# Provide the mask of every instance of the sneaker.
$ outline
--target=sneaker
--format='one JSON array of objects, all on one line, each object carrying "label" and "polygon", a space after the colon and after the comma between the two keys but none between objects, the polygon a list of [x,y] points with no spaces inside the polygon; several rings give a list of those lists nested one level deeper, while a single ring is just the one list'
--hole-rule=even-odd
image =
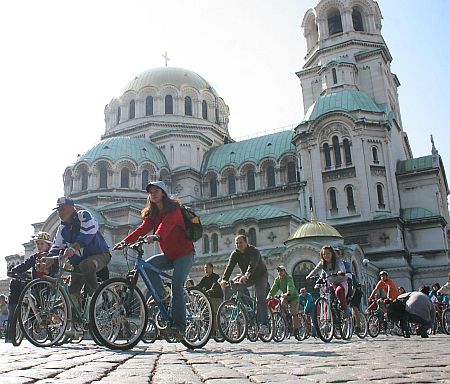
[{"label": "sneaker", "polygon": [[268,335],[270,333],[267,324],[260,324],[259,327],[258,334],[264,336]]}]

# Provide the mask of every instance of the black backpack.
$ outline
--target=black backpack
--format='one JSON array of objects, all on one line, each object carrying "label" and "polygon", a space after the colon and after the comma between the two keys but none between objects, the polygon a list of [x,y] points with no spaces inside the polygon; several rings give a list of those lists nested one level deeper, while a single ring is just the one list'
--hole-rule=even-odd
[{"label": "black backpack", "polygon": [[199,216],[190,208],[182,204],[181,210],[186,228],[185,233],[186,237],[193,242],[195,242],[202,238],[203,232],[203,228]]},{"label": "black backpack", "polygon": [[399,321],[406,318],[408,314],[406,310],[406,303],[410,296],[410,294],[407,294],[409,295],[400,298],[394,299],[387,307],[387,314],[389,319],[395,321]]}]

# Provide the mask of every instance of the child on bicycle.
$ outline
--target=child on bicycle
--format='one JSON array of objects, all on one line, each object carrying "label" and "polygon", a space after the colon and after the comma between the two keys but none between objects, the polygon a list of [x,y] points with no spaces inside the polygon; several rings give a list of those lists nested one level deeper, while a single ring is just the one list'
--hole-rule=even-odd
[{"label": "child on bicycle", "polygon": [[[147,204],[140,214],[143,220],[142,224],[120,242],[114,245],[114,249],[122,249],[125,245],[134,243],[141,237],[152,231],[154,236],[148,236],[148,242],[158,241],[162,253],[152,256],[146,261],[158,269],[165,270],[173,269],[172,286],[172,326],[168,331],[179,341],[183,340],[186,326],[186,305],[184,295],[184,284],[194,261],[195,250],[192,241],[188,239],[184,232],[186,228],[181,210],[179,201],[169,197],[166,184],[162,181],[156,181],[148,184],[146,189],[148,193]],[[147,274],[158,295],[165,302],[168,298],[160,274],[148,269]]]},{"label": "child on bicycle", "polygon": [[[8,276],[12,277],[9,288],[10,292],[8,306],[9,313],[8,318],[8,324],[11,324],[11,327],[8,326],[5,342],[11,342],[12,322],[12,318],[17,305],[19,297],[26,283],[26,281],[31,279],[25,275],[29,269],[32,269],[31,274],[31,278],[38,278],[47,275],[54,275],[57,271],[58,265],[51,260],[43,262],[42,258],[46,256],[52,243],[50,235],[46,232],[38,232],[32,239],[36,246],[37,252],[31,255],[27,260],[8,271]],[[15,277],[18,275],[24,275],[22,279]]]},{"label": "child on bicycle", "polygon": [[339,301],[342,310],[345,317],[351,317],[351,311],[348,306],[346,297],[348,291],[347,278],[345,275],[345,267],[342,261],[337,258],[334,248],[330,246],[323,246],[320,252],[320,261],[312,271],[307,275],[306,279],[314,279],[315,273],[319,270],[324,271],[327,275],[327,281],[334,287],[335,293]]}]

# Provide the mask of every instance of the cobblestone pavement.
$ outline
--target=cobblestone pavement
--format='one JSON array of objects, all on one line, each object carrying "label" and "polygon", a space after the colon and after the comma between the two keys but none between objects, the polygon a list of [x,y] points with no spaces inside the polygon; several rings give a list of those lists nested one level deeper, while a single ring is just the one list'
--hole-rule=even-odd
[{"label": "cobblestone pavement", "polygon": [[0,341],[0,384],[38,383],[43,384],[89,383],[100,384],[118,383],[129,384],[154,383],[162,384],[175,383],[239,384],[244,383],[358,383],[376,382],[381,383],[450,383],[450,336],[436,335],[428,339],[379,336],[375,339],[369,338],[363,340],[339,341],[334,340],[327,344],[312,338],[299,343],[290,339],[281,343],[244,342],[236,345],[211,341],[202,350],[188,351],[181,344],[170,344],[160,341],[147,345],[141,343],[130,351],[113,351],[97,346],[91,341],[50,348],[37,348],[25,341],[18,348]]}]

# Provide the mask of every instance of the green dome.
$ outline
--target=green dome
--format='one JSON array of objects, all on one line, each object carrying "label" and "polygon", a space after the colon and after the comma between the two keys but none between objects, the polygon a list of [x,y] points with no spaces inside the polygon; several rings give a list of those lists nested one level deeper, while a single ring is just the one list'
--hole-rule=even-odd
[{"label": "green dome", "polygon": [[304,121],[312,121],[327,113],[336,111],[351,112],[360,111],[380,113],[383,112],[370,96],[366,93],[362,91],[350,90],[345,90],[337,92],[330,93],[319,97],[315,103],[309,108],[305,116]]},{"label": "green dome", "polygon": [[293,235],[288,239],[291,240],[304,238],[317,237],[331,237],[338,238],[342,239],[342,235],[332,226],[326,223],[314,220],[313,221],[300,225],[299,227]]},{"label": "green dome", "polygon": [[174,67],[159,67],[144,71],[138,75],[133,79],[123,88],[122,93],[130,91],[138,91],[143,88],[148,86],[159,87],[166,85],[172,85],[178,88],[187,87],[193,87],[199,91],[208,90],[217,96],[216,92],[208,82],[202,77],[196,73],[186,69]]},{"label": "green dome", "polygon": [[151,142],[140,139],[125,137],[113,137],[101,141],[77,159],[76,163],[84,161],[90,164],[101,158],[106,158],[114,162],[120,159],[125,158],[133,160],[138,164],[140,164],[145,161],[151,161],[158,167],[167,166],[167,161],[162,152],[153,144]]}]

